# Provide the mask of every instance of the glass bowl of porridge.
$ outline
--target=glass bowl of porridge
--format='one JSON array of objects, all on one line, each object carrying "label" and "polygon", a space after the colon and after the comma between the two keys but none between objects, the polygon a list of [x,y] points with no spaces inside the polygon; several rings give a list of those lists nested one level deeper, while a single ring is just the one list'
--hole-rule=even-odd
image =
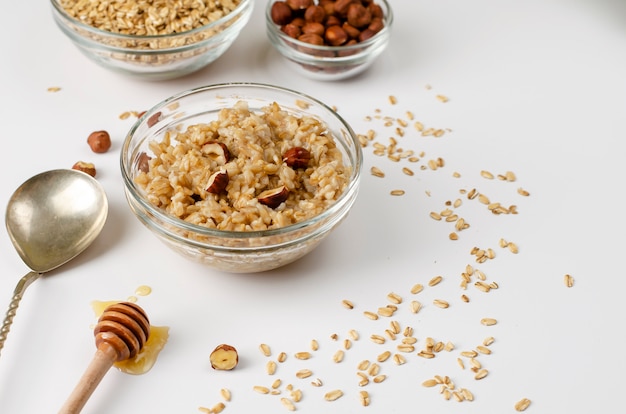
[{"label": "glass bowl of porridge", "polygon": [[229,83],[201,87],[182,92],[157,104],[138,119],[125,138],[121,154],[121,169],[127,201],[136,217],[165,244],[185,257],[223,271],[243,273],[262,272],[286,265],[309,253],[345,219],[357,197],[363,160],[358,138],[348,123],[330,107],[311,96],[273,85],[246,83]]}]

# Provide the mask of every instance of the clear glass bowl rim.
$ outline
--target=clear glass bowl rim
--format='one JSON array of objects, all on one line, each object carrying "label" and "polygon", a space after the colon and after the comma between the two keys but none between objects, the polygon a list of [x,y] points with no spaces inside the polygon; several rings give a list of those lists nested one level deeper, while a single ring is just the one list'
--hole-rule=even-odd
[{"label": "clear glass bowl rim", "polygon": [[[122,176],[127,194],[147,212],[163,223],[153,223],[162,232],[169,234],[174,232],[165,228],[164,223],[173,228],[194,233],[202,236],[235,239],[249,239],[288,234],[333,217],[337,211],[341,211],[358,190],[363,162],[363,156],[361,146],[355,133],[350,125],[334,110],[316,98],[304,93],[280,86],[262,83],[248,82],[229,82],[208,85],[192,88],[169,97],[154,106],[135,122],[125,137],[120,154],[120,164]],[[350,181],[347,187],[341,195],[329,208],[318,215],[301,222],[275,229],[256,231],[234,231],[213,229],[193,224],[169,215],[153,205],[144,198],[131,177],[134,149],[129,148],[131,141],[136,131],[142,123],[147,121],[151,115],[166,107],[176,101],[192,95],[215,90],[234,88],[249,88],[261,90],[272,90],[282,93],[290,94],[297,98],[309,100],[335,116],[348,133],[351,139],[353,150],[350,157],[352,161]],[[186,239],[191,244],[207,247],[200,242],[196,242]]]}]

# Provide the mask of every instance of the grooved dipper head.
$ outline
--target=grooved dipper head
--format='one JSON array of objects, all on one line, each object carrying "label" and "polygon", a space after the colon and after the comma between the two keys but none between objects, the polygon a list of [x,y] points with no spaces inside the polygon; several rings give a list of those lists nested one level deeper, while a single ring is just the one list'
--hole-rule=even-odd
[{"label": "grooved dipper head", "polygon": [[121,361],[134,357],[144,346],[149,336],[150,326],[148,318],[143,309],[134,303],[126,302],[120,302],[106,308],[99,319],[94,331],[96,346],[98,349],[103,343],[111,346],[117,353],[117,361]]}]

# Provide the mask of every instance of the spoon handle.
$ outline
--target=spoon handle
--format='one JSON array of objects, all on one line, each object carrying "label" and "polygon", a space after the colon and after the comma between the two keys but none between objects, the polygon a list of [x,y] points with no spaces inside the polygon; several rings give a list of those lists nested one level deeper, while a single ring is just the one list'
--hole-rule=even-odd
[{"label": "spoon handle", "polygon": [[12,324],[21,300],[26,290],[30,284],[40,277],[42,273],[31,271],[21,278],[16,286],[4,320],[0,329],[0,352],[3,347]]}]

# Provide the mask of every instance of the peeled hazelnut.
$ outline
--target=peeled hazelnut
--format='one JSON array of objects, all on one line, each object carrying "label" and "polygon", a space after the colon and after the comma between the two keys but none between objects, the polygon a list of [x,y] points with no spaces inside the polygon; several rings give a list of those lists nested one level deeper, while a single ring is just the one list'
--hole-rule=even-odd
[{"label": "peeled hazelnut", "polygon": [[348,39],[348,34],[339,26],[331,26],[327,27],[324,38],[329,45],[334,46],[339,46],[345,43]]},{"label": "peeled hazelnut", "polygon": [[372,17],[370,10],[361,4],[357,3],[353,3],[349,5],[347,16],[347,20],[349,24],[357,28],[361,28],[367,26],[371,23]]},{"label": "peeled hazelnut", "polygon": [[202,152],[215,161],[219,165],[223,165],[227,163],[230,159],[230,153],[227,146],[223,143],[215,141],[211,141],[206,143],[202,146]]},{"label": "peeled hazelnut", "polygon": [[72,166],[72,169],[84,172],[93,177],[97,176],[96,175],[96,170],[94,165],[95,164],[87,162],[79,161]]},{"label": "peeled hazelnut", "polygon": [[282,1],[277,1],[272,5],[271,12],[271,17],[273,22],[278,25],[284,25],[290,22],[292,18],[292,10],[286,2]]},{"label": "peeled hazelnut", "polygon": [[211,352],[210,357],[210,361],[212,369],[221,370],[232,370],[237,366],[238,362],[238,355],[237,351],[233,346],[225,344],[220,344]]},{"label": "peeled hazelnut", "polygon": [[277,188],[264,191],[257,196],[258,202],[269,207],[273,209],[277,207],[287,199],[289,191],[285,186],[281,186]]},{"label": "peeled hazelnut", "polygon": [[96,153],[105,153],[110,149],[111,145],[111,141],[109,133],[106,131],[96,131],[91,133],[88,137],[87,141],[92,151]]},{"label": "peeled hazelnut", "polygon": [[311,154],[307,149],[300,147],[293,147],[286,151],[283,156],[283,161],[290,167],[294,169],[306,168],[311,158]]},{"label": "peeled hazelnut", "polygon": [[208,180],[206,191],[213,194],[219,194],[225,190],[229,182],[229,176],[227,171],[217,171],[210,176]]}]

